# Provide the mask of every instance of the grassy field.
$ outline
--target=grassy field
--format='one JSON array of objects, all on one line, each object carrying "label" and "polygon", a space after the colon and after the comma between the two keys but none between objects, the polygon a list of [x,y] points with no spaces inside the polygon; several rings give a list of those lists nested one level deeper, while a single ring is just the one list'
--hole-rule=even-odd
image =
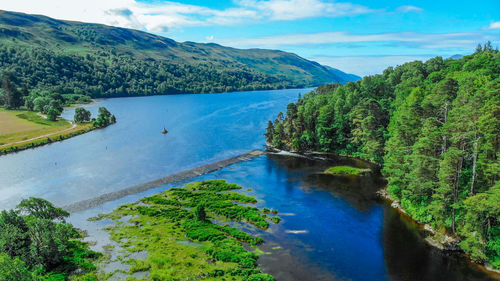
[{"label": "grassy field", "polygon": [[325,173],[335,175],[361,175],[372,172],[371,171],[371,169],[359,168],[348,166],[335,166],[325,170]]},{"label": "grassy field", "polygon": [[74,125],[67,120],[61,119],[54,121],[50,121],[46,119],[34,112],[19,110],[10,110],[0,109],[0,154],[16,151],[45,144],[54,141],[62,140],[70,137],[76,135],[92,130],[92,124],[78,124]]},{"label": "grassy field", "polygon": [[59,120],[55,122],[50,121],[40,116],[35,112],[33,112],[18,110],[13,111],[0,109],[0,145],[2,145],[25,140],[67,129],[72,127],[71,123],[65,120]]}]

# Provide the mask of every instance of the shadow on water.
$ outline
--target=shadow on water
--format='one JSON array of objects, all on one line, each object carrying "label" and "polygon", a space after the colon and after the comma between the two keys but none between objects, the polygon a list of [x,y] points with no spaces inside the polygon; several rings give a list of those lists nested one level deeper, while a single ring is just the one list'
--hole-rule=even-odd
[{"label": "shadow on water", "polygon": [[384,223],[383,240],[387,265],[388,274],[391,280],[415,280],[458,281],[493,280],[496,279],[490,278],[475,265],[471,264],[465,257],[458,253],[447,253],[437,249],[427,244],[424,240],[425,237],[417,224],[407,217],[389,206],[384,205]]},{"label": "shadow on water", "polygon": [[[375,193],[387,183],[385,181],[378,171],[380,167],[357,159],[331,155],[327,159],[319,160],[315,160],[307,158],[293,157],[270,154],[268,157],[278,163],[279,169],[283,169],[285,174],[290,175],[290,172],[297,171],[301,171],[300,184],[300,188],[306,191],[324,191],[328,192],[335,197],[346,201],[360,212],[367,212],[377,203],[379,196]],[[323,173],[323,171],[333,166],[352,166],[362,168],[370,168],[376,171],[373,175],[367,176],[336,176]]]},{"label": "shadow on water", "polygon": [[[270,154],[265,164],[267,175],[275,177],[273,184],[282,183],[272,191],[275,197],[287,197],[282,199],[266,199],[266,204],[277,205],[284,223],[271,227],[271,234],[262,233],[266,242],[261,249],[272,254],[262,255],[259,261],[264,271],[274,275],[278,281],[311,280],[435,280],[443,281],[454,280],[495,280],[470,263],[463,255],[444,253],[426,244],[423,239],[425,234],[419,229],[417,224],[390,207],[387,203],[379,199],[375,192],[386,183],[379,173],[360,177],[335,176],[323,174],[322,171],[334,165],[348,165],[366,168],[367,163],[345,158],[334,158],[324,161]],[[290,232],[290,228],[299,232]]]}]

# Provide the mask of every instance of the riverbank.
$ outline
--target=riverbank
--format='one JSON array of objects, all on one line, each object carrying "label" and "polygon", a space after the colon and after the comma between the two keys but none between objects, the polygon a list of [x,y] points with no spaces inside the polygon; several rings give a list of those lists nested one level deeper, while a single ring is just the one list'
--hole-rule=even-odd
[{"label": "riverbank", "polygon": [[297,157],[303,157],[312,159],[317,160],[325,160],[331,157],[341,157],[345,158],[358,160],[364,163],[367,163],[374,167],[377,167],[377,170],[379,170],[383,167],[379,163],[359,156],[353,156],[345,154],[334,154],[329,152],[313,151],[303,151],[305,152],[281,150],[274,148],[270,143],[266,143],[266,150],[269,152],[281,154],[285,154]]},{"label": "riverbank", "polygon": [[[12,110],[0,109],[0,155],[6,154],[40,146],[54,142],[60,141],[92,131],[100,128],[104,128],[116,122],[115,118],[105,107],[102,113],[100,107],[98,119],[87,120],[79,123],[59,117],[54,121],[49,120],[46,115],[38,112],[23,110]],[[90,111],[88,113],[90,118]]]},{"label": "riverbank", "polygon": [[95,129],[91,123],[84,123],[78,124],[71,121],[60,118],[55,121],[50,121],[39,114],[35,112],[20,110],[10,110],[0,109],[0,155],[36,147],[54,142],[59,141],[91,131]]},{"label": "riverbank", "polygon": [[[431,225],[422,223],[416,220],[404,210],[399,201],[393,199],[384,187],[377,192],[379,197],[385,201],[394,209],[418,225],[420,229],[428,234],[423,240],[429,245],[444,252],[453,252],[465,256],[470,263],[475,267],[484,272],[494,279],[500,280],[500,270],[495,269],[486,264],[480,264],[473,261],[462,250],[459,245],[460,239],[447,233],[439,232],[433,229]],[[370,165],[377,170],[373,172],[377,172],[382,168],[379,164],[357,157],[351,157],[347,155],[338,155],[330,153],[316,152],[309,152],[303,153],[283,151],[270,147],[267,149],[273,153],[315,160],[332,160],[337,157],[353,159],[364,162],[368,165],[362,165],[359,167],[366,168]]]},{"label": "riverbank", "polygon": [[500,280],[500,270],[496,269],[492,267],[487,264],[480,264],[473,261],[463,251],[458,244],[460,241],[458,238],[446,233],[439,232],[433,229],[433,228],[430,224],[422,223],[416,220],[409,214],[404,210],[399,201],[392,198],[385,188],[383,188],[376,193],[394,209],[414,222],[418,225],[421,231],[424,231],[430,235],[424,239],[427,244],[440,250],[444,252],[454,252],[459,253],[466,257],[470,263],[493,278]]}]

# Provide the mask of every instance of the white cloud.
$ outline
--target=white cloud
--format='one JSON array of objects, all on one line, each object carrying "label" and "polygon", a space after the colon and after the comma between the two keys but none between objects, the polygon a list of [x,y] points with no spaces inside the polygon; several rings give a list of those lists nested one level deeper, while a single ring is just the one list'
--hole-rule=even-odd
[{"label": "white cloud", "polygon": [[214,41],[215,37],[213,35],[209,35],[211,36],[207,36],[206,39],[205,37],[206,41],[210,42]]},{"label": "white cloud", "polygon": [[255,38],[234,38],[217,40],[218,43],[235,47],[246,48],[256,47],[265,48],[277,48],[285,46],[313,45],[322,44],[354,43],[369,42],[388,42],[394,44],[402,44],[418,46],[420,48],[436,49],[439,48],[463,48],[470,49],[475,47],[478,42],[493,41],[500,40],[500,36],[475,32],[445,33],[430,33],[402,32],[371,34],[356,34],[340,31],[342,32],[329,32],[302,34],[293,34],[261,37]]},{"label": "white cloud", "polygon": [[351,16],[373,12],[373,11],[364,6],[347,3],[327,2],[320,0],[235,0],[235,7],[222,10],[214,9],[198,5],[191,5],[168,1],[146,3],[135,0],[89,0],[81,1],[59,0],[16,0],[14,1],[2,1],[2,9],[6,10],[45,15],[59,19],[73,20],[77,21],[98,23],[162,33],[171,28],[195,26],[220,25],[232,25],[257,21],[290,20],[313,17],[330,17]]},{"label": "white cloud", "polygon": [[243,7],[250,8],[258,10],[266,16],[273,20],[291,20],[314,17],[331,17],[350,16],[374,12],[374,11],[364,6],[348,3],[325,2],[318,0],[241,0],[236,2]]},{"label": "white cloud", "polygon": [[491,30],[500,29],[500,21],[496,22],[492,22],[489,27],[483,28],[486,29]]},{"label": "white cloud", "polygon": [[403,64],[407,62],[418,60],[424,61],[429,59],[433,56],[355,56],[351,57],[319,57],[309,58],[321,64],[330,66],[341,70],[348,73],[352,73],[361,76],[379,74],[383,72],[383,70],[390,66],[395,66]]},{"label": "white cloud", "polygon": [[418,7],[409,5],[404,5],[406,6],[401,6],[396,9],[399,12],[405,13],[412,12],[416,12],[418,13],[423,11],[423,9]]}]

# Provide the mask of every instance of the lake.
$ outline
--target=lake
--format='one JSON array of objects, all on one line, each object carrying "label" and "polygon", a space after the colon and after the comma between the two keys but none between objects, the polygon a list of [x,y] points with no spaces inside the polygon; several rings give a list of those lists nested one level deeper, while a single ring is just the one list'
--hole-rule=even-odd
[{"label": "lake", "polygon": [[[283,155],[268,154],[224,169],[179,183],[171,184],[126,197],[72,215],[69,221],[89,232],[88,240],[97,241],[96,249],[100,249],[108,240],[100,222],[88,222],[87,218],[103,212],[109,212],[121,204],[131,202],[174,186],[181,186],[190,181],[221,178],[244,187],[242,191],[259,199],[258,206],[277,209],[283,221],[264,232],[245,225],[240,226],[262,236],[266,242],[260,248],[268,253],[261,256],[258,262],[263,271],[274,275],[278,281],[313,280],[491,280],[488,276],[459,255],[445,254],[426,245],[417,226],[378,198],[374,192],[385,183],[379,176],[351,178],[329,176],[321,173],[327,167],[344,163],[359,165],[348,159],[318,161]],[[110,127],[46,146],[0,157],[0,209],[13,208],[22,198],[33,196],[45,198],[60,206],[91,198],[192,168],[264,147],[263,133],[268,121],[286,109],[287,104],[296,100],[299,93],[304,94],[310,90],[292,90],[248,92],[221,94],[183,95],[109,99],[87,106],[95,114],[99,106],[105,106],[117,117],[118,123]],[[160,134],[164,126],[170,131],[167,135]],[[72,109],[64,113],[67,118],[72,118]]]}]

